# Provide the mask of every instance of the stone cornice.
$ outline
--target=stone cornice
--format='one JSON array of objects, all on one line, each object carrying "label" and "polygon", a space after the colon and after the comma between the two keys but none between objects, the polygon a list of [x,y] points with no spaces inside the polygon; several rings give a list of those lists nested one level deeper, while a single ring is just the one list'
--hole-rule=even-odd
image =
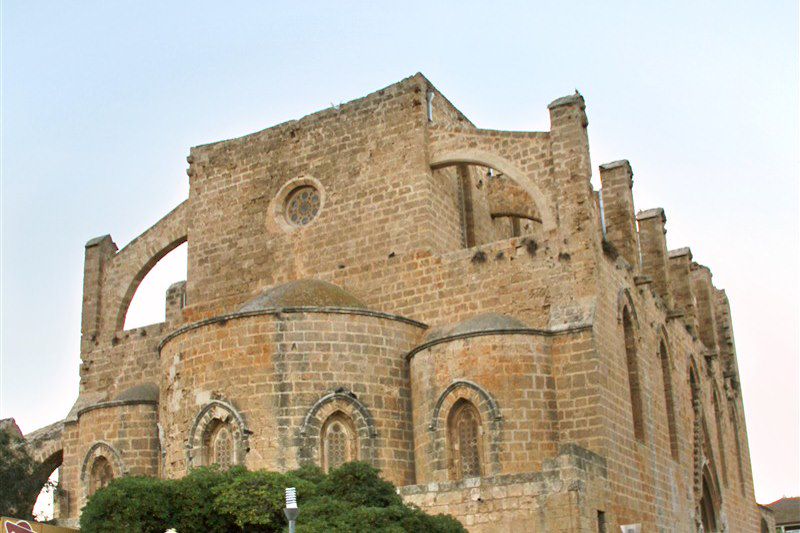
[{"label": "stone cornice", "polygon": [[143,405],[149,405],[158,406],[158,400],[116,400],[114,401],[101,402],[82,408],[76,413],[76,417],[80,418],[84,414],[91,411],[99,409],[118,407],[122,406]]},{"label": "stone cornice", "polygon": [[575,333],[592,329],[592,323],[584,323],[582,324],[570,325],[558,328],[548,329],[524,328],[516,328],[504,329],[502,328],[468,332],[453,335],[449,335],[428,341],[414,348],[406,355],[406,359],[410,361],[416,354],[436,345],[458,340],[470,338],[486,336],[509,335],[543,336],[548,337],[565,334]]}]

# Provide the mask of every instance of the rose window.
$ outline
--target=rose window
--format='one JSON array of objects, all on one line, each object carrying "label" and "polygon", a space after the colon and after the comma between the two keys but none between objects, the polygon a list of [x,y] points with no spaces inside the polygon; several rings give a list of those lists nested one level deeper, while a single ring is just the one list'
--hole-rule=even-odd
[{"label": "rose window", "polygon": [[320,207],[320,197],[319,192],[315,187],[309,186],[303,186],[296,189],[290,193],[286,200],[285,214],[287,221],[293,225],[298,227],[307,225],[315,218],[319,211]]}]

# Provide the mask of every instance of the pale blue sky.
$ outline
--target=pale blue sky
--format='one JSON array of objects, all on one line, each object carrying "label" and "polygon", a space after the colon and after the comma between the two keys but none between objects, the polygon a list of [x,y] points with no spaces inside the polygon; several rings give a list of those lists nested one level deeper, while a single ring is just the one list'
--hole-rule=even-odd
[{"label": "pale blue sky", "polygon": [[[121,247],[187,196],[186,156],[190,146],[238,136],[360,96],[420,71],[479,126],[500,129],[548,130],[547,102],[579,89],[586,97],[593,165],[629,158],[634,170],[636,208],[665,207],[670,248],[691,246],[696,260],[712,267],[716,286],[726,288],[731,299],[758,501],[800,493],[800,415],[798,345],[798,10],[797,1],[590,2],[57,2],[6,0],[2,2],[2,363],[0,417],[15,416],[25,432],[63,417],[77,396],[83,248],[89,238],[109,232]],[[155,307],[163,307],[163,289],[184,276],[174,260],[150,287]]]}]

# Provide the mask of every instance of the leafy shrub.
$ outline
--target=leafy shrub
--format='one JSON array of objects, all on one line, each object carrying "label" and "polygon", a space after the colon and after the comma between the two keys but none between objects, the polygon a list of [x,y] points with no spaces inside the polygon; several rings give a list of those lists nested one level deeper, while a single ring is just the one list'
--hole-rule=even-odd
[{"label": "leafy shrub", "polygon": [[112,481],[109,485],[92,495],[81,517],[81,529],[87,533],[115,533],[121,531],[133,533],[163,533],[166,529],[163,524],[172,524],[179,511],[174,482],[142,477],[123,477]]},{"label": "leafy shrub", "polygon": [[170,527],[181,533],[214,531],[285,532],[286,522],[283,512],[285,487],[296,486],[300,508],[297,526],[297,533],[309,533],[367,531],[378,533],[396,533],[426,531],[432,533],[459,533],[467,531],[454,518],[442,515],[432,516],[404,504],[392,484],[380,478],[376,469],[365,463],[348,463],[326,475],[319,468],[307,466],[285,474],[263,471],[250,472],[240,467],[225,471],[214,468],[197,468],[181,480],[161,480],[150,478],[129,477],[115,480],[90,498],[81,516],[81,529],[86,533],[103,533],[121,531],[136,533],[162,533]]},{"label": "leafy shrub", "polygon": [[[218,489],[229,484],[238,476],[247,471],[243,467],[238,467],[225,471],[215,467],[194,469],[185,477],[175,481],[171,481],[175,486],[176,511],[171,526],[181,533],[198,533],[230,531],[234,531],[238,529],[232,516],[222,513],[212,505],[216,496]],[[162,528],[161,533],[167,528]]]},{"label": "leafy shrub", "polygon": [[30,455],[21,438],[10,431],[0,430],[0,515],[29,519],[33,519],[32,510],[38,495],[43,486],[48,487],[53,487],[52,483],[46,480],[49,473],[43,465],[35,461]]},{"label": "leafy shrub", "polygon": [[320,493],[339,500],[352,503],[356,505],[376,507],[386,507],[392,505],[402,505],[402,500],[397,494],[394,485],[378,477],[378,470],[366,463],[360,462],[345,463],[340,468],[332,470],[319,484]]},{"label": "leafy shrub", "polygon": [[228,483],[218,487],[215,491],[214,509],[219,512],[232,516],[236,525],[249,533],[281,531],[286,522],[284,514],[284,491],[286,487],[295,486],[300,500],[313,498],[316,491],[313,483],[299,477],[293,473],[283,474],[265,471],[245,472],[235,477]]}]

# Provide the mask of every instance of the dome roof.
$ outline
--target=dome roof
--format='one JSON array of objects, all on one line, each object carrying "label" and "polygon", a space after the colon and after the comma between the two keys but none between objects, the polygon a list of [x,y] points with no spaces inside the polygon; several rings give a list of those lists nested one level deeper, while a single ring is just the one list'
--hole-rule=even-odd
[{"label": "dome roof", "polygon": [[113,401],[158,401],[159,397],[159,389],[157,385],[153,383],[144,383],[126,389],[114,397]]},{"label": "dome roof", "polygon": [[500,330],[519,330],[530,329],[527,325],[515,318],[495,313],[484,313],[470,318],[457,324],[431,330],[426,336],[425,341],[428,342],[447,337],[480,332],[486,332]]},{"label": "dome roof", "polygon": [[245,304],[239,311],[246,312],[274,308],[297,307],[333,307],[366,309],[365,304],[343,289],[330,283],[314,279],[308,279],[289,282],[272,288]]}]

